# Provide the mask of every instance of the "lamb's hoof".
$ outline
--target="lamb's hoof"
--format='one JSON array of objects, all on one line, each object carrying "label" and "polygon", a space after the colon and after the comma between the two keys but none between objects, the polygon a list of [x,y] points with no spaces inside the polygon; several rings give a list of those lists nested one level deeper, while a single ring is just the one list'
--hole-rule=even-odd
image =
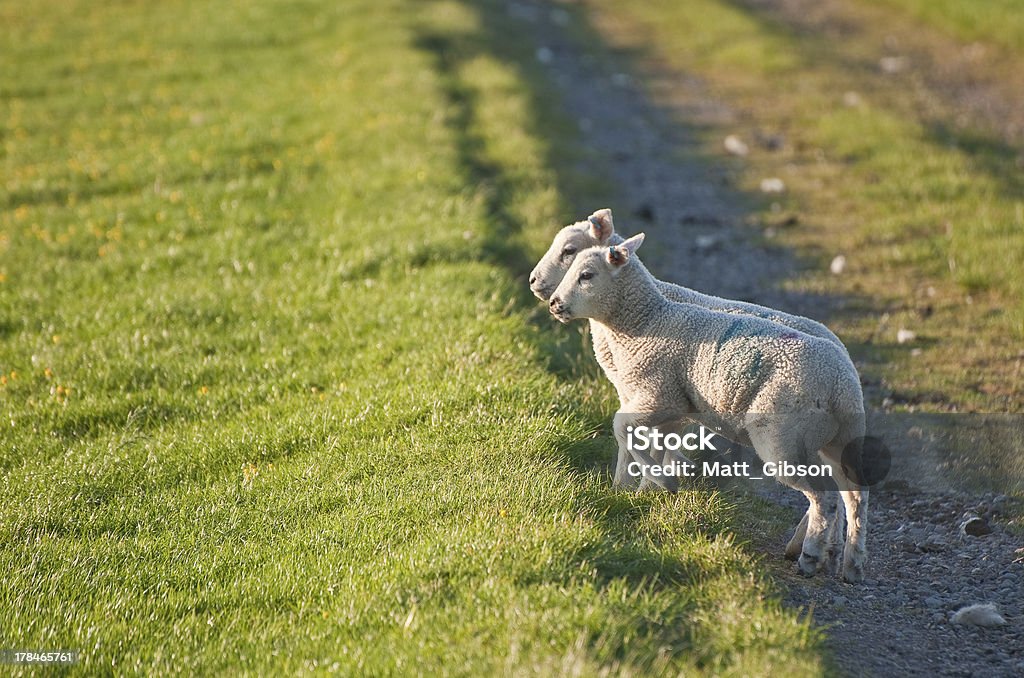
[{"label": "lamb's hoof", "polygon": [[864,578],[864,568],[862,564],[854,564],[849,562],[845,562],[843,567],[842,574],[842,578],[846,583],[855,584],[862,582]]},{"label": "lamb's hoof", "polygon": [[803,576],[808,577],[814,576],[818,570],[821,562],[820,557],[810,555],[805,552],[802,552],[797,562],[797,569]]}]

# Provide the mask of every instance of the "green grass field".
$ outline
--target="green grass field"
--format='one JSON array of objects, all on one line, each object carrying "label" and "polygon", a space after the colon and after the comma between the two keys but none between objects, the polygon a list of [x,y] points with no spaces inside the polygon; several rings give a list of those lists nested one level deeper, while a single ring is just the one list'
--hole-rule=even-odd
[{"label": "green grass field", "polygon": [[392,0],[221,2],[4,2],[0,20],[6,28],[0,71],[0,414],[0,570],[0,648],[80,649],[79,673],[301,673],[325,670],[364,675],[599,674],[817,675],[826,664],[818,631],[778,604],[749,538],[784,528],[763,506],[749,518],[738,501],[715,493],[630,496],[609,489],[611,391],[581,349],[580,335],[554,326],[529,295],[524,276],[554,227],[575,215],[573,202],[595,184],[554,167],[553,158],[572,158],[572,134],[535,108],[543,93],[513,39],[497,54],[487,27],[504,15],[500,5]]}]

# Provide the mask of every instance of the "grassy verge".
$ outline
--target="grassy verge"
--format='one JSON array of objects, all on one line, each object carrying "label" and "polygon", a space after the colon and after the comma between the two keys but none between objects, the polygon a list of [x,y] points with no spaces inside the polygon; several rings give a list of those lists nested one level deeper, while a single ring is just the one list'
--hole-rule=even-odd
[{"label": "grassy verge", "polygon": [[950,33],[963,40],[993,43],[1018,54],[1024,53],[1024,17],[1020,3],[1015,0],[991,0],[981,3],[965,0],[870,0],[873,2],[904,11],[918,19]]},{"label": "grassy verge", "polygon": [[814,674],[821,673],[820,636],[775,601],[753,555],[730,535],[741,518],[720,495],[623,496],[608,488],[606,428],[611,394],[569,332],[551,332],[521,279],[552,227],[569,216],[551,158],[566,156],[539,133],[529,75],[493,51],[502,7],[384,0],[329,3],[296,0],[237,4],[174,1],[145,6],[90,2],[0,4],[10,39],[0,68],[3,182],[0,194],[0,489],[0,646],[81,649],[80,672],[289,673],[332,670],[345,674],[617,673]]},{"label": "grassy verge", "polygon": [[[752,221],[767,236],[807,254],[810,266],[785,284],[801,290],[845,298],[845,307],[831,323],[882,388],[873,391],[878,401],[889,395],[896,406],[943,410],[1020,411],[1019,385],[1024,374],[1024,357],[1019,348],[1024,332],[1024,279],[1018,273],[1024,265],[1024,186],[1020,181],[1019,151],[924,85],[902,61],[888,62],[892,75],[879,65],[888,52],[878,50],[886,35],[899,43],[908,24],[888,21],[886,13],[875,11],[829,24],[761,4],[720,0],[620,2],[594,1],[590,15],[597,29],[619,46],[639,51],[638,69],[651,60],[701,77],[712,94],[722,99],[738,113],[734,122],[700,128],[705,153],[716,154],[736,170],[736,184],[754,195],[765,177],[783,178],[786,194],[763,200]],[[750,143],[751,153],[742,160],[727,157],[721,143],[726,134],[737,134]],[[829,263],[841,253],[848,263],[842,275],[831,275]],[[897,339],[900,328],[912,331],[917,339],[901,344]],[[668,95],[684,99],[695,94],[680,88]],[[928,32],[915,26],[915,40],[928,40]]]}]

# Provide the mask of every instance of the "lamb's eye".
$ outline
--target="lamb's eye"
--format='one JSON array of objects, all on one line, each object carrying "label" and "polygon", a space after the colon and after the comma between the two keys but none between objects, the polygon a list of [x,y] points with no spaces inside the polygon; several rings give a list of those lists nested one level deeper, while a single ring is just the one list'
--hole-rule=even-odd
[{"label": "lamb's eye", "polygon": [[579,281],[585,281],[590,280],[594,277],[594,273],[591,271],[582,271],[579,277]]},{"label": "lamb's eye", "polygon": [[566,257],[574,254],[578,251],[574,246],[568,245],[562,251],[562,257]]}]

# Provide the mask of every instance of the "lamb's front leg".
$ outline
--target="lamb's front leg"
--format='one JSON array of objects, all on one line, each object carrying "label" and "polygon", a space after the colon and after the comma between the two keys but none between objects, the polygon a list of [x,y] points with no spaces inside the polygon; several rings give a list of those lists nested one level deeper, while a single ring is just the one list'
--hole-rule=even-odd
[{"label": "lamb's front leg", "polygon": [[793,535],[785,548],[785,557],[790,560],[795,561],[798,559],[802,551],[802,547],[806,534],[809,516],[809,511],[805,511],[804,515],[795,530]]},{"label": "lamb's front leg", "polygon": [[[614,359],[614,354],[602,327],[594,321],[590,321],[591,338],[596,359],[606,376],[615,388],[619,399],[620,412],[624,412],[626,408],[626,396],[620,385]],[[631,477],[628,472],[628,465],[634,459],[628,450],[625,439],[625,425],[620,426],[616,423],[614,428],[618,447],[616,463],[613,478],[613,483],[616,488],[630,490],[636,489],[640,481],[639,477]],[[617,422],[619,415],[615,416]],[[623,433],[619,434],[620,428]]]},{"label": "lamb's front leg", "polygon": [[664,459],[656,458],[662,456],[659,452],[653,456],[629,443],[629,426],[635,430],[640,427],[659,428],[667,421],[673,420],[659,413],[618,411],[615,416],[614,429],[619,452],[618,461],[614,479],[614,487],[622,489],[633,489],[639,486],[646,489],[653,485],[672,492],[677,492],[680,481],[674,476],[657,475],[642,470],[663,466],[667,460],[671,464],[670,453],[665,453]]},{"label": "lamb's front leg", "polygon": [[613,429],[617,445],[617,457],[613,480],[613,488],[625,490],[635,490],[640,486],[641,476],[630,474],[630,463],[634,461],[633,456],[629,449],[627,435],[627,427],[632,424],[632,419],[630,414],[620,411],[615,414],[613,422]]},{"label": "lamb's front leg", "polygon": [[[651,456],[658,465],[666,466],[678,462],[691,465],[693,468],[693,463],[691,459],[678,450],[656,450],[651,452]],[[689,423],[689,420],[672,421],[670,424],[663,424],[658,427],[660,432],[664,434],[673,433],[681,435]],[[660,486],[648,477],[644,477],[639,486],[638,491],[646,491],[660,489]]]}]

